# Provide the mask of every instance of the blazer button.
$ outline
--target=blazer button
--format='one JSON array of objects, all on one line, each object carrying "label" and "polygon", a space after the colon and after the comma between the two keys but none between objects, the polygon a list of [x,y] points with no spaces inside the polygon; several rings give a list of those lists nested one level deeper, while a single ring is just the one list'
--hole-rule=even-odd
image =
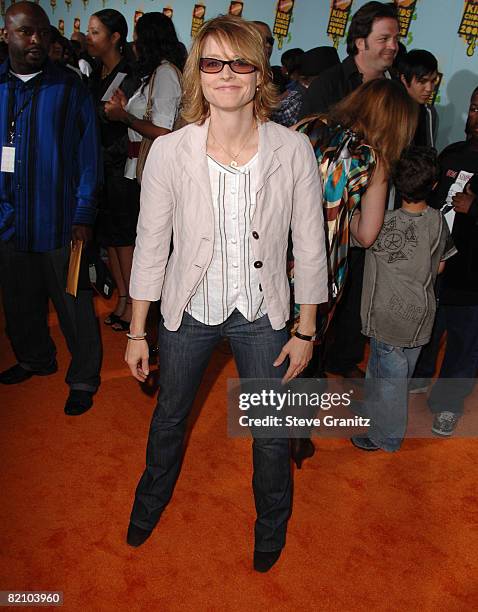
[{"label": "blazer button", "polygon": [[255,268],[262,268],[263,264],[263,262],[261,261],[255,261],[253,265],[254,265]]},{"label": "blazer button", "polygon": [[254,232],[253,230],[252,235],[254,239],[259,239],[259,234],[255,231]]}]

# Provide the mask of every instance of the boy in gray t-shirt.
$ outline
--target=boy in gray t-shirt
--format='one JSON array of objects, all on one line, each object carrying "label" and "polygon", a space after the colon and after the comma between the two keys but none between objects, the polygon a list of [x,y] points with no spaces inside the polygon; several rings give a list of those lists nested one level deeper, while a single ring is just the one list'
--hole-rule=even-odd
[{"label": "boy in gray t-shirt", "polygon": [[355,436],[350,441],[361,450],[379,450],[393,451],[399,449],[406,430],[408,395],[408,380],[412,375],[422,346],[429,342],[436,311],[436,301],[434,287],[437,274],[443,270],[445,260],[455,253],[448,226],[440,211],[430,208],[426,203],[437,181],[439,169],[435,150],[424,147],[411,147],[403,153],[393,172],[394,185],[402,198],[401,209],[386,212],[383,226],[374,244],[366,252],[361,308],[362,333],[370,337],[370,353],[366,375],[367,379],[378,379],[371,397],[365,403],[367,415],[371,419],[367,437]]}]

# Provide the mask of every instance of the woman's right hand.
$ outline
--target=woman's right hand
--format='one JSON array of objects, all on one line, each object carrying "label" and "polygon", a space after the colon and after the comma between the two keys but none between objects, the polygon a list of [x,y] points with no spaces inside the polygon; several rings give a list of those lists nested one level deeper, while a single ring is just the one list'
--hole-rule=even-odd
[{"label": "woman's right hand", "polygon": [[147,341],[145,339],[141,340],[131,340],[129,338],[125,354],[125,360],[129,367],[134,378],[141,382],[145,382],[149,374],[149,349]]}]

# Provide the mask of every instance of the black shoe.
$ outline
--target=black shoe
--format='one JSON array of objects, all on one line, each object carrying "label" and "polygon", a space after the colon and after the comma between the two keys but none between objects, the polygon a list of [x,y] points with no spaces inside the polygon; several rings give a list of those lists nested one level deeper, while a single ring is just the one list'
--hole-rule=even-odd
[{"label": "black shoe", "polygon": [[375,451],[380,450],[380,447],[378,446],[371,440],[367,437],[361,436],[354,436],[350,438],[353,445],[361,450],[368,451]]},{"label": "black shoe", "polygon": [[263,573],[268,572],[273,566],[277,561],[281,555],[282,549],[278,550],[269,552],[265,552],[254,550],[254,555],[253,564],[254,570]]},{"label": "black shoe", "polygon": [[139,547],[151,536],[152,530],[148,531],[138,527],[132,523],[130,523],[128,528],[127,537],[127,544],[133,547]]},{"label": "black shoe", "polygon": [[302,463],[304,459],[309,458],[313,456],[315,452],[315,447],[310,438],[291,438],[290,443],[290,452],[292,460],[295,462],[298,469],[301,469]]},{"label": "black shoe", "polygon": [[8,369],[0,373],[0,384],[10,385],[17,384],[25,381],[34,376],[45,376],[53,374],[57,372],[57,362],[55,361],[53,366],[49,370],[36,371],[24,369],[20,364],[16,364]]},{"label": "black shoe", "polygon": [[93,393],[88,391],[78,390],[70,390],[64,409],[65,414],[71,416],[77,416],[83,414],[91,408],[93,404]]}]

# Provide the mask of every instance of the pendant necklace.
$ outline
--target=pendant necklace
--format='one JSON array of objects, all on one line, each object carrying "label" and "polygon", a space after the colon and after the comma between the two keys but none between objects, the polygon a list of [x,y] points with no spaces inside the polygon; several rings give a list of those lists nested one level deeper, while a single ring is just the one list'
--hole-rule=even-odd
[{"label": "pendant necklace", "polygon": [[[237,160],[248,142],[249,134],[248,134],[246,139],[245,139],[243,144],[237,154],[233,154],[224,147],[219,141],[214,134],[210,128],[210,133],[215,141],[220,147],[227,156],[233,159],[229,162],[229,166],[233,168],[237,168],[238,164]],[[252,130],[253,130],[257,127],[254,123]]]}]

